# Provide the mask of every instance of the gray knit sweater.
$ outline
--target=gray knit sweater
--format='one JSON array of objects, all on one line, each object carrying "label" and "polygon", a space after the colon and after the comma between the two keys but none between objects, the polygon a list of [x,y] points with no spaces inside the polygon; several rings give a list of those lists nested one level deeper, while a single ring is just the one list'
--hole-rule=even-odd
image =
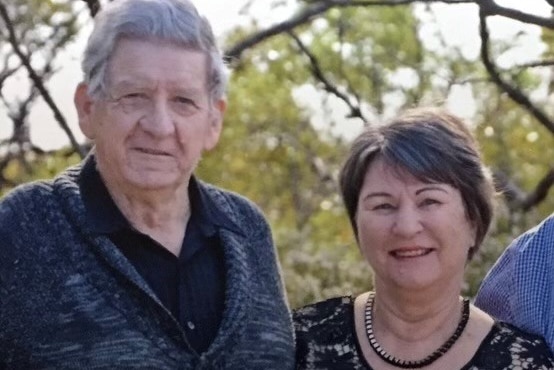
[{"label": "gray knit sweater", "polygon": [[227,279],[225,307],[219,332],[208,351],[200,355],[193,351],[177,321],[160,302],[144,280],[107,237],[94,234],[87,226],[87,218],[77,183],[81,166],[76,166],[51,181],[43,181],[20,186],[0,201],[0,369],[288,369],[294,367],[294,346],[291,321],[284,295],[274,248],[267,223],[255,206],[242,197],[199,182],[199,189],[217,209],[237,225],[233,230],[222,228],[218,231],[226,255]]}]

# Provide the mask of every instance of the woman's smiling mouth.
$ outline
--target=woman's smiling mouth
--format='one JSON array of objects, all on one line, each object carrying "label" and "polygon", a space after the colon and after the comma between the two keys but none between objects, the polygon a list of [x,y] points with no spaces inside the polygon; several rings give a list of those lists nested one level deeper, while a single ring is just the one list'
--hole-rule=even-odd
[{"label": "woman's smiling mouth", "polygon": [[412,258],[424,256],[432,252],[433,252],[434,249],[430,248],[404,248],[400,249],[396,249],[388,253],[392,256],[396,258]]}]

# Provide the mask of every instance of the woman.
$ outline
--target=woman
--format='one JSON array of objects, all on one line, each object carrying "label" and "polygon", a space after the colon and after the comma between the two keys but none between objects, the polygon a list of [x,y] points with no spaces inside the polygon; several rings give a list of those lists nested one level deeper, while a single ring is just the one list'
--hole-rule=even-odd
[{"label": "woman", "polygon": [[459,119],[443,111],[419,108],[408,112],[384,126],[370,127],[355,140],[340,175],[340,186],[345,205],[361,252],[374,271],[374,292],[364,293],[356,297],[339,297],[304,307],[294,312],[297,341],[297,367],[301,369],[467,369],[554,369],[554,357],[541,337],[525,333],[510,325],[496,321],[460,296],[465,266],[479,247],[489,227],[493,212],[492,202],[494,191],[491,180],[482,163],[475,139]]}]

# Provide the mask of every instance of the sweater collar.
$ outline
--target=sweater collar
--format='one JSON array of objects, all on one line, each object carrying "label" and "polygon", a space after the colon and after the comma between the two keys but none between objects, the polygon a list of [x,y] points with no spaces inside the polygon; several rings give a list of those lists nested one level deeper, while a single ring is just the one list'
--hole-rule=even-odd
[{"label": "sweater collar", "polygon": [[[108,234],[131,226],[111,197],[108,190],[97,169],[94,155],[90,155],[84,161],[81,173],[78,179],[78,184],[86,212],[90,230],[94,233],[103,234]],[[213,236],[220,227],[239,233],[243,233],[225,213],[220,211],[217,205],[209,195],[206,186],[192,176],[189,182],[188,192],[192,211],[202,234],[208,236]]]}]

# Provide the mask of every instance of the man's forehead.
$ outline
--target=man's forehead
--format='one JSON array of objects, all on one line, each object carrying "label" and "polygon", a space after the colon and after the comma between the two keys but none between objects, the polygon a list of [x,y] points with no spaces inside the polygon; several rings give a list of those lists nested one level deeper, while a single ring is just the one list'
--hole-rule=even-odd
[{"label": "man's forehead", "polygon": [[110,85],[111,88],[119,90],[138,89],[155,89],[159,87],[162,87],[187,93],[199,93],[203,91],[204,85],[199,83],[197,86],[192,86],[189,81],[183,81],[175,79],[164,81],[149,78],[142,76],[135,78],[123,75],[117,75],[112,78]]}]

